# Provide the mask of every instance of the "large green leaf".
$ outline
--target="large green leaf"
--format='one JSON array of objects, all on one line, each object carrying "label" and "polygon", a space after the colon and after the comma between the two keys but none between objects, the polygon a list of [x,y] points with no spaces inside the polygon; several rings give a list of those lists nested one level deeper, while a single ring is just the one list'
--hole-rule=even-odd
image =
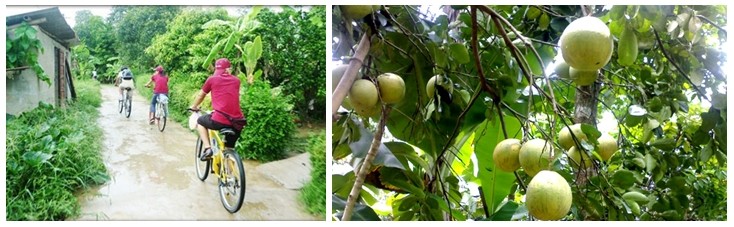
[{"label": "large green leaf", "polygon": [[[379,221],[380,219],[374,210],[368,206],[358,202],[354,206],[352,212],[351,221]],[[343,199],[335,195],[332,195],[332,208],[335,212],[335,216],[339,219],[343,218],[344,212],[343,212],[347,202]]]},{"label": "large green leaf", "polygon": [[[474,152],[477,158],[479,171],[478,176],[481,182],[482,190],[489,210],[492,214],[498,209],[499,205],[506,197],[509,193],[515,179],[513,173],[505,172],[495,168],[493,158],[493,152],[496,145],[501,141],[505,139],[502,132],[502,124],[496,115],[493,121],[487,120],[479,125],[475,131]],[[508,116],[504,116],[504,124],[509,135],[516,135],[519,139],[521,134],[516,132],[521,129],[521,125],[518,119]]]}]

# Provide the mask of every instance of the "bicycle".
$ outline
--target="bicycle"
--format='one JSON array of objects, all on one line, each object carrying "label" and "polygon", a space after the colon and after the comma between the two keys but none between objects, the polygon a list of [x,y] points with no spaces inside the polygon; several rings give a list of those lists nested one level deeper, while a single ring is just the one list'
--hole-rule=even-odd
[{"label": "bicycle", "polygon": [[159,131],[164,131],[166,125],[167,119],[168,108],[167,106],[168,100],[168,96],[164,94],[160,94],[157,98],[157,102],[155,107],[154,118],[158,127]]},{"label": "bicycle", "polygon": [[[201,155],[204,151],[203,142],[198,135],[195,150],[195,164],[197,176],[202,182],[205,181],[210,173],[217,177],[219,184],[220,199],[224,207],[228,212],[233,213],[237,212],[241,207],[244,200],[246,189],[246,182],[244,166],[240,157],[236,151],[232,148],[225,148],[226,135],[235,135],[234,129],[225,127],[219,130],[213,130],[207,129],[211,141],[213,156],[205,161],[200,160]],[[194,110],[188,107],[188,111],[199,112],[199,110]],[[230,197],[235,200],[230,201]]]},{"label": "bicycle", "polygon": [[119,112],[122,113],[124,109],[125,113],[125,114],[127,118],[129,118],[131,113],[132,99],[130,92],[131,92],[132,88],[128,87],[125,87],[123,91],[123,99],[119,101]]}]

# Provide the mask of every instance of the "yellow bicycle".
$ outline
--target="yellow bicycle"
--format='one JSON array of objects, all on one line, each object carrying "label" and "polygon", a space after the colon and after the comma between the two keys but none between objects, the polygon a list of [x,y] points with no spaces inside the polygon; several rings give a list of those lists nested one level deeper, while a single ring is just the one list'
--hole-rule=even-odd
[{"label": "yellow bicycle", "polygon": [[[197,139],[194,158],[195,162],[197,177],[202,181],[206,180],[210,172],[218,177],[220,199],[225,209],[231,213],[235,213],[241,208],[245,196],[246,182],[244,166],[240,157],[236,151],[232,148],[225,148],[225,140],[227,135],[234,135],[235,131],[231,128],[223,128],[220,130],[207,130],[211,141],[213,156],[205,161],[200,160],[201,155],[204,151],[203,142],[200,137]],[[198,111],[190,109],[188,111]]]}]

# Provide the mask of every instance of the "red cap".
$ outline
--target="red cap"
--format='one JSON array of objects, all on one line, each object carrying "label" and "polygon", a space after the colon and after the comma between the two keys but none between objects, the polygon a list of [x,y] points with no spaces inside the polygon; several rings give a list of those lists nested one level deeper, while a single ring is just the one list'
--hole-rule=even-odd
[{"label": "red cap", "polygon": [[225,69],[230,68],[231,64],[229,60],[226,58],[221,58],[217,60],[215,64],[215,69]]},{"label": "red cap", "polygon": [[159,65],[159,67],[158,65],[155,69],[155,71],[160,72],[164,71],[163,70],[163,67]]}]

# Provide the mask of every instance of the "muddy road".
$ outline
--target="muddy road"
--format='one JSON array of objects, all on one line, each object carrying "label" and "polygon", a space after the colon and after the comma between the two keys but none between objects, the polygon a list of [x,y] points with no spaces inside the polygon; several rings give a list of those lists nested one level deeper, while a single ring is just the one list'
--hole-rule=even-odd
[{"label": "muddy road", "polygon": [[117,100],[119,96],[118,87],[102,86],[101,92],[103,101],[100,109],[99,125],[103,127],[104,136],[102,156],[111,178],[110,182],[78,196],[82,207],[82,213],[78,220],[222,220],[324,220],[307,213],[298,200],[298,190],[289,189],[269,177],[270,171],[289,171],[289,168],[271,168],[267,171],[257,172],[259,163],[251,161],[244,161],[245,165],[247,185],[244,203],[240,211],[232,215],[224,209],[219,199],[216,179],[211,176],[203,182],[198,179],[194,171],[194,145],[197,137],[187,128],[177,123],[169,122],[164,132],[159,132],[156,126],[147,123],[150,101],[135,92],[133,99],[131,118],[126,118],[118,112]]}]

